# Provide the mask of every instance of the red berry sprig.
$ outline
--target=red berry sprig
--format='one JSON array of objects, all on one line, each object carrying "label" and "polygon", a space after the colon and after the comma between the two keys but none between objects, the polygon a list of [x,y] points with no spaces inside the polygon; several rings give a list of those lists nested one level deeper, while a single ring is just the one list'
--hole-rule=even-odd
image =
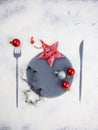
[{"label": "red berry sprig", "polygon": [[9,42],[15,47],[19,47],[21,42],[20,41],[20,40],[16,38],[11,41]]},{"label": "red berry sprig", "polygon": [[42,45],[41,47],[39,47],[35,45],[35,41],[33,37],[33,35],[30,40],[30,43],[34,45],[32,46],[37,49],[42,49]]},{"label": "red berry sprig", "polygon": [[64,88],[66,90],[70,90],[70,83],[67,81],[63,81],[61,85],[63,89]]},{"label": "red berry sprig", "polygon": [[67,77],[70,77],[74,75],[75,73],[75,72],[74,68],[68,68],[67,71]]},{"label": "red berry sprig", "polygon": [[32,35],[30,43],[32,44],[36,43],[35,42],[33,38],[33,36]]}]

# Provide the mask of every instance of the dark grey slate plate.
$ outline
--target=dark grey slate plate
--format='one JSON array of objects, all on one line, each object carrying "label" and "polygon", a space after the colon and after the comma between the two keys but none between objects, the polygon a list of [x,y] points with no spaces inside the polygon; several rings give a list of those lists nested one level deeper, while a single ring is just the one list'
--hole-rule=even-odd
[{"label": "dark grey slate plate", "polygon": [[[38,59],[38,55],[36,56],[32,59],[31,60],[28,65],[27,68],[26,73],[27,77],[27,81],[31,89],[35,91],[35,92],[39,94],[40,92],[41,96],[49,98],[60,96],[60,95],[65,93],[67,91],[65,90],[61,87],[62,80],[59,79],[54,73],[54,71],[58,71],[62,70],[66,71],[68,69],[66,68],[72,67],[72,65],[68,58],[66,57],[60,59],[56,59],[54,62],[53,67],[50,67],[47,61],[48,60],[42,59]],[[72,83],[73,78],[69,78],[68,80],[67,78],[64,80],[70,81],[68,82]]]}]

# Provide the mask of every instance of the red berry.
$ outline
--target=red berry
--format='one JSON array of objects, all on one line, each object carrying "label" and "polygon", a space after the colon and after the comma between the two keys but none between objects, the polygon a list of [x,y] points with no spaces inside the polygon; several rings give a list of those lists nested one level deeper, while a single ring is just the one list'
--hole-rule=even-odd
[{"label": "red berry", "polygon": [[67,71],[67,75],[69,76],[73,76],[75,74],[75,70],[72,68],[68,68]]},{"label": "red berry", "polygon": [[30,40],[31,44],[32,44],[36,43],[35,42],[32,36],[31,38],[31,42]]},{"label": "red berry", "polygon": [[21,46],[20,45],[20,40],[18,39],[13,39],[10,43],[15,47]]},{"label": "red berry", "polygon": [[70,88],[70,83],[67,81],[63,81],[61,85],[62,85],[62,88],[66,89],[64,90],[69,90]]}]

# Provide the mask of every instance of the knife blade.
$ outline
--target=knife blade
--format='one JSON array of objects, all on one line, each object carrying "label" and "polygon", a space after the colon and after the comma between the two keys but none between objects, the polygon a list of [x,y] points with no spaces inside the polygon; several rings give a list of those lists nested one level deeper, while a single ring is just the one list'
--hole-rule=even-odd
[{"label": "knife blade", "polygon": [[79,100],[81,103],[82,93],[82,79],[83,75],[82,77],[83,73],[83,50],[84,44],[84,40],[82,40],[80,44],[79,48],[80,62],[80,71],[79,84]]}]

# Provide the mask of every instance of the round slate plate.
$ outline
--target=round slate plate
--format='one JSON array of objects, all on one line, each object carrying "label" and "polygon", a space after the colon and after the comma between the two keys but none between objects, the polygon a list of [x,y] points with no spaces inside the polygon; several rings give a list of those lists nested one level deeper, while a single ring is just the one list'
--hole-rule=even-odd
[{"label": "round slate plate", "polygon": [[[61,87],[61,84],[63,80],[61,80],[53,73],[56,71],[64,70],[66,73],[66,70],[70,67],[72,67],[72,65],[68,58],[66,57],[58,59],[55,60],[53,66],[54,67],[50,67],[47,61],[48,60],[42,59],[38,59],[38,55],[36,56],[32,59],[31,60],[28,65],[27,68],[26,72],[27,80],[28,83],[31,89],[37,93],[39,93],[44,97],[50,98],[59,96],[67,91],[65,90]],[[66,78],[65,80],[69,81],[71,85],[73,79],[72,77],[70,78]]]}]

